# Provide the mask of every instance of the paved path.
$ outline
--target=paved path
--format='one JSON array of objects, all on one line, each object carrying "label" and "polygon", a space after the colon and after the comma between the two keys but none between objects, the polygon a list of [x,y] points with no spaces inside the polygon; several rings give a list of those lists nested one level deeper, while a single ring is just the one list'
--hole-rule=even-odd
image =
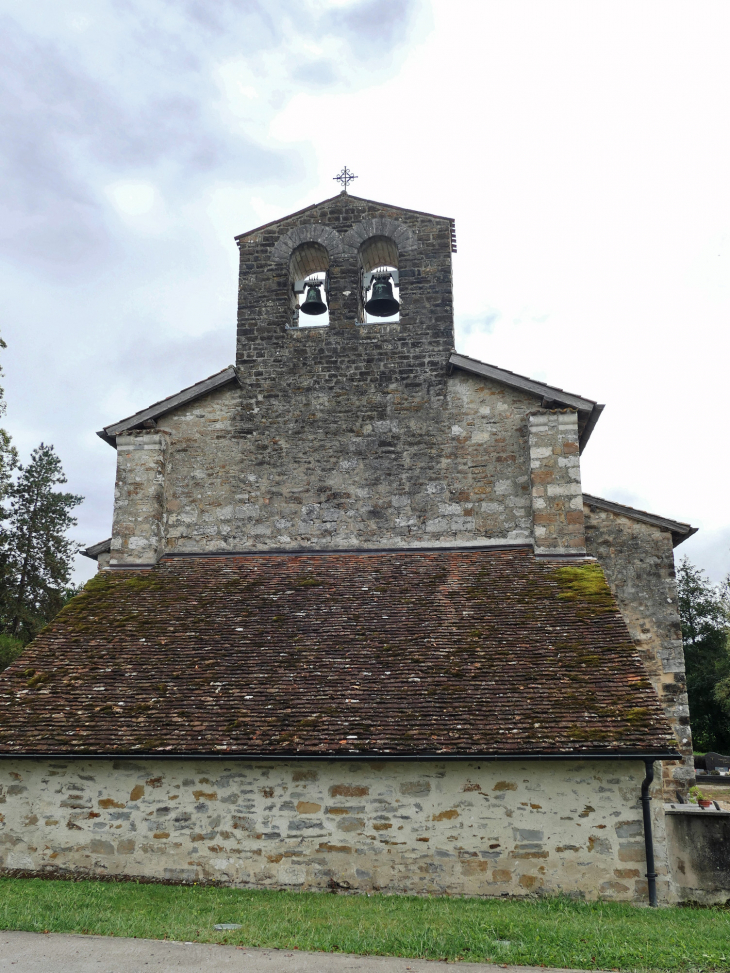
[{"label": "paved path", "polygon": [[[363,957],[341,954],[243,948],[210,944],[170,942],[63,934],[47,934],[0,931],[0,973],[169,973],[299,973],[445,973],[455,965],[442,962],[386,957]],[[471,963],[460,963],[463,973],[535,973],[535,968]],[[578,973],[574,971],[550,970],[550,973]]]}]

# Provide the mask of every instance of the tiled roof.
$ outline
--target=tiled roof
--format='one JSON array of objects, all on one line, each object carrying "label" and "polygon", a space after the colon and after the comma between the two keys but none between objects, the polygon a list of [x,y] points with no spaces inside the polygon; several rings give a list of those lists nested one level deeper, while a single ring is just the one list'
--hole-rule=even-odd
[{"label": "tiled roof", "polygon": [[156,753],[268,755],[471,755],[627,753],[665,753],[674,745],[669,728],[597,562],[545,562],[528,549],[167,557],[151,571],[100,572],[0,678],[0,753]]}]

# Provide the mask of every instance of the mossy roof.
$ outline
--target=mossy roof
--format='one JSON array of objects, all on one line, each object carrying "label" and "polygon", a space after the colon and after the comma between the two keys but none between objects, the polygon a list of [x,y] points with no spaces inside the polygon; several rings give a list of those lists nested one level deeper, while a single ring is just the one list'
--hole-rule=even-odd
[{"label": "mossy roof", "polygon": [[562,564],[536,558],[529,549],[459,551],[171,557],[147,572],[101,571],[0,677],[0,754],[110,754],[149,753],[342,756],[355,754],[467,756],[471,755],[667,753],[675,741],[597,562]]}]

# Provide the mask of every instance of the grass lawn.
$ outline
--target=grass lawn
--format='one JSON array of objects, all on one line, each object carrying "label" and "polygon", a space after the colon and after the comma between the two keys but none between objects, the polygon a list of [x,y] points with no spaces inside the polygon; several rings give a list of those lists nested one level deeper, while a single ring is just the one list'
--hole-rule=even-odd
[{"label": "grass lawn", "polygon": [[[86,933],[130,937],[223,943],[249,946],[471,961],[625,970],[682,971],[730,971],[730,909],[647,909],[624,904],[581,903],[559,898],[530,901],[490,900],[381,895],[364,896],[154,885],[148,884],[0,878],[0,929]],[[222,922],[241,922],[241,930],[216,933],[213,926]]]}]

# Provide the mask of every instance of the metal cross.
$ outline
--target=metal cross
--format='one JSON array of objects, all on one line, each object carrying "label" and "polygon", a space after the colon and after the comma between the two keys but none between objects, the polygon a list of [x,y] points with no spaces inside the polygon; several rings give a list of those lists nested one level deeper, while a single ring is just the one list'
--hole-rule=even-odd
[{"label": "metal cross", "polygon": [[358,177],[351,172],[345,165],[341,172],[332,179],[341,182],[346,193],[347,191],[347,187],[349,183]]}]

